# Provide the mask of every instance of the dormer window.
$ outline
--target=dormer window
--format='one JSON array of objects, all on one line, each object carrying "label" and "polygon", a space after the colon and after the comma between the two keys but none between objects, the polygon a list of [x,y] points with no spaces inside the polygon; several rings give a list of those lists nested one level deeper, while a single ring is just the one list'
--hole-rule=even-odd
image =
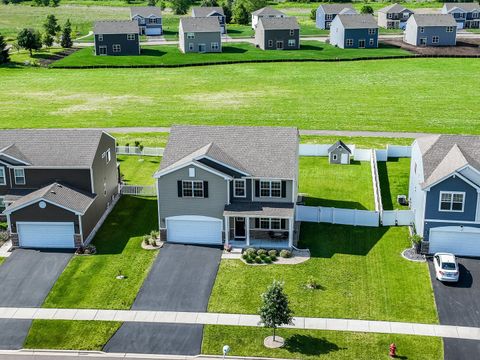
[{"label": "dormer window", "polygon": [[4,167],[0,167],[0,185],[6,185],[6,176],[5,169]]},{"label": "dormer window", "polygon": [[15,184],[18,185],[25,185],[25,176],[24,169],[20,168],[15,168],[14,170],[14,174]]}]

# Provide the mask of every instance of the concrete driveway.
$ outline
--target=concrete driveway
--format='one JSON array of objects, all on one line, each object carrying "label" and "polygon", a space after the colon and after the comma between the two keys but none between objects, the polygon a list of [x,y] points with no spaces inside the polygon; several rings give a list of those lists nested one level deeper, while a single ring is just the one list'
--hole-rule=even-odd
[{"label": "concrete driveway", "polygon": [[[206,312],[210,295],[217,273],[222,251],[217,248],[175,244],[165,244],[155,262],[132,307],[135,310],[152,310],[198,312]],[[139,353],[181,355],[198,355],[201,351],[203,332],[203,325],[172,324],[131,323],[125,323],[109,341],[104,348],[104,351],[122,353]]]},{"label": "concrete driveway", "polygon": [[[17,249],[5,261],[0,267],[0,307],[40,307],[53,286],[72,256],[72,253],[39,251],[22,249]],[[28,332],[31,324],[31,320],[12,320],[2,319],[0,322],[0,349],[21,349]]]},{"label": "concrete driveway", "polygon": [[[458,283],[454,284],[442,283],[435,278],[433,262],[429,261],[430,272],[440,324],[445,325],[454,325],[480,327],[480,259],[458,258],[460,273],[460,279]],[[448,339],[444,339],[444,356],[446,360],[471,359],[478,358],[480,353],[480,342],[471,340]]]}]

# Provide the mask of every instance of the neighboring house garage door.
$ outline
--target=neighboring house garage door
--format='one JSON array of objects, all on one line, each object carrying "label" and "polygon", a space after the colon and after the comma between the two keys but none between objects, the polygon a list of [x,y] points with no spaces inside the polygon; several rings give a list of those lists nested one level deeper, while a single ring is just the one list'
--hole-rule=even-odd
[{"label": "neighboring house garage door", "polygon": [[159,28],[146,28],[146,35],[161,35],[161,29]]},{"label": "neighboring house garage door", "polygon": [[195,244],[222,244],[222,220],[215,218],[200,216],[177,216],[166,218],[167,236],[167,241],[169,242]]},{"label": "neighboring house garage door", "polygon": [[17,222],[17,228],[19,239],[19,243],[20,247],[35,248],[74,248],[74,224],[62,222],[57,223],[27,222]]},{"label": "neighboring house garage door", "polygon": [[480,256],[480,228],[464,227],[463,228],[455,226],[450,227],[439,227],[430,229],[429,242],[430,240],[429,249],[429,253],[444,252],[452,253],[456,255],[471,256]]}]

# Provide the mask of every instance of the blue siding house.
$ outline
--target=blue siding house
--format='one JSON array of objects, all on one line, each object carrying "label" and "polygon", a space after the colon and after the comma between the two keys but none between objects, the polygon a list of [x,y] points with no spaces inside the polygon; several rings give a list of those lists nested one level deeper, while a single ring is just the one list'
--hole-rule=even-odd
[{"label": "blue siding house", "polygon": [[330,29],[331,23],[337,15],[342,14],[356,14],[357,12],[353,8],[352,4],[344,3],[346,4],[322,4],[317,8],[316,13],[316,27],[320,29]]},{"label": "blue siding house", "polygon": [[140,35],[146,35],[150,36],[155,35],[163,35],[162,19],[161,10],[159,7],[149,6],[146,7],[134,7],[130,8],[131,16],[131,20],[137,21],[139,27]]},{"label": "blue siding house", "polygon": [[378,26],[374,17],[369,14],[341,14],[336,16],[331,25],[330,32],[330,44],[343,49],[350,48],[378,48]]},{"label": "blue siding house", "polygon": [[456,46],[456,32],[457,30],[456,23],[452,15],[448,14],[414,14],[408,19],[404,35],[404,42],[416,46]]},{"label": "blue siding house", "polygon": [[414,211],[415,223],[415,231],[427,241],[429,246],[429,253],[448,252],[465,256],[480,256],[480,137],[476,136],[442,135],[435,135],[417,139],[412,146],[412,156],[410,176],[409,195],[410,207]]},{"label": "blue siding house", "polygon": [[470,2],[466,3],[445,3],[442,9],[442,14],[451,14],[454,18],[457,24],[457,29],[472,28],[480,28],[480,6],[478,2]]}]

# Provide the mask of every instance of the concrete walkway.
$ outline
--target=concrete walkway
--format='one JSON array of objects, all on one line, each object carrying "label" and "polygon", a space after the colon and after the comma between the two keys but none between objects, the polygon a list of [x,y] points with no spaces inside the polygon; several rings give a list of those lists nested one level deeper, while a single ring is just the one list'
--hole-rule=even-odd
[{"label": "concrete walkway", "polygon": [[[137,323],[141,322],[146,323],[191,324],[208,325],[243,326],[258,327],[260,318],[256,315],[211,313],[199,312],[146,311],[122,310],[69,309],[39,308],[24,308],[2,307],[0,311],[0,319],[24,319],[63,320],[114,321]],[[320,330],[402,334],[461,339],[480,340],[480,328],[474,327],[424,324],[399,322],[320,318],[295,317],[293,325],[285,326],[285,328]]]}]

